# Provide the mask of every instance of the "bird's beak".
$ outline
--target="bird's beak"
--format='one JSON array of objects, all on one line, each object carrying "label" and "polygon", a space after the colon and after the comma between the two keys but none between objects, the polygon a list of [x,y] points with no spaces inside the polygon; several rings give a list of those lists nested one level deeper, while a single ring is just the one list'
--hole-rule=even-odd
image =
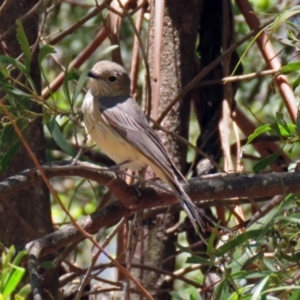
[{"label": "bird's beak", "polygon": [[99,79],[99,75],[95,72],[96,71],[90,70],[87,75],[88,77],[96,79]]}]

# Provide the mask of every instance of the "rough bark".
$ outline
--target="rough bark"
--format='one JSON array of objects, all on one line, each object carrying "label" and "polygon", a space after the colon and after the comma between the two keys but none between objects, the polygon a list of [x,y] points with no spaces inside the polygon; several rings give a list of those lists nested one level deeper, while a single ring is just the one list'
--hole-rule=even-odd
[{"label": "rough bark", "polygon": [[[0,202],[0,238],[2,243],[6,246],[14,245],[17,247],[32,240],[43,236],[53,231],[51,217],[49,192],[44,184],[41,182],[32,187],[19,191]],[[14,26],[16,20],[20,18],[32,8],[38,2],[35,0],[21,0],[23,1],[11,0],[2,13],[0,20],[0,32],[3,33],[12,26]],[[27,128],[23,133],[29,145],[36,156],[41,163],[45,161],[45,143],[43,130],[42,119],[39,118],[28,124]],[[22,145],[14,158],[9,168],[5,173],[1,175],[2,179],[34,166],[33,162]],[[0,54],[7,54],[12,57],[17,58],[22,52],[22,51],[13,31],[2,43]],[[37,38],[38,34],[38,14],[33,14],[23,25],[30,45],[33,45]],[[37,50],[32,57],[31,69],[30,73],[38,91],[41,92],[41,80],[39,66],[37,60]],[[46,274],[44,299],[51,298],[49,294],[54,292],[57,288],[57,280],[55,278],[48,278]],[[37,113],[41,113],[43,108],[33,103],[31,110]],[[0,6],[2,5],[4,1],[0,1]],[[22,99],[16,99],[16,101],[22,101]],[[12,75],[17,76],[14,72]]]},{"label": "rough bark", "polygon": [[[165,1],[165,7],[163,15],[163,23],[160,54],[161,55],[160,72],[160,82],[159,99],[154,99],[152,94],[152,106],[158,106],[158,115],[162,112],[188,82],[193,78],[195,65],[194,60],[195,47],[200,6],[198,0],[192,0],[184,1],[179,0],[175,1]],[[175,252],[176,248],[174,244],[177,239],[177,235],[167,234],[165,230],[179,221],[179,213],[164,215],[159,215],[155,218],[148,221],[146,226],[147,238],[144,245],[144,259],[143,263],[151,265],[155,267],[173,271],[175,266],[175,260],[168,260],[168,264],[163,264],[164,260]],[[161,125],[168,130],[188,139],[188,134],[190,111],[190,102],[191,98],[189,94],[179,101],[172,109],[164,119]],[[158,132],[171,157],[180,170],[185,174],[187,167],[186,160],[187,150],[186,146],[171,135],[167,135],[162,132]],[[156,293],[155,299],[172,299],[168,291],[173,290],[173,281],[164,282],[164,277],[156,273],[145,270],[141,279],[145,286],[149,286],[154,287],[161,291]],[[155,5],[161,5],[156,1],[151,1],[150,6],[150,20],[148,44],[148,58],[150,69],[150,75],[153,91],[156,80],[154,72],[154,52],[155,42],[154,29],[157,24],[155,24],[154,13]]]}]

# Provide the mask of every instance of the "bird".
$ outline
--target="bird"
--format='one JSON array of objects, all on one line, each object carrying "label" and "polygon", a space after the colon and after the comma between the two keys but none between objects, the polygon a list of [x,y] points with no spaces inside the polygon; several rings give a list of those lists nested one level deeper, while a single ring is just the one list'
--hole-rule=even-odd
[{"label": "bird", "polygon": [[187,183],[186,179],[176,167],[155,131],[151,127],[144,113],[140,107],[130,94],[130,85],[131,81],[128,73],[123,66],[111,61],[106,60],[102,60],[97,62],[87,74],[90,79],[90,86],[84,98],[82,106],[83,119],[87,130],[92,139],[106,155],[112,159],[122,169],[130,169],[134,171],[138,171],[142,168],[149,166],[158,177],[169,186],[180,203],[186,212],[197,233],[202,223],[197,206],[192,201],[183,188],[179,180]]}]

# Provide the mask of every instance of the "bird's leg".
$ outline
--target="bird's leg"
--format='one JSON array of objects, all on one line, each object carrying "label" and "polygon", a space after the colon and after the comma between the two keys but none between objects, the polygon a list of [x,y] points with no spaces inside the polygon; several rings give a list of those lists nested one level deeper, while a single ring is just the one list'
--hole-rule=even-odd
[{"label": "bird's leg", "polygon": [[112,171],[116,173],[124,173],[123,169],[122,171],[121,168],[121,167],[125,165],[131,161],[125,160],[127,161],[121,162],[123,163],[116,164],[108,168],[107,169],[107,170]]},{"label": "bird's leg", "polygon": [[117,178],[124,179],[125,179],[126,173],[126,171],[121,169],[123,168],[122,167],[127,164],[131,162],[128,160],[124,161],[122,163],[116,164],[106,169],[109,171],[113,171],[117,177]]},{"label": "bird's leg", "polygon": [[144,185],[143,182],[145,181],[140,180],[140,178],[144,178],[144,177],[146,170],[147,167],[145,167],[141,169],[138,172],[138,176],[136,178],[136,182],[132,185],[137,193],[139,197],[140,195],[141,197],[141,194],[139,188],[140,186]]}]

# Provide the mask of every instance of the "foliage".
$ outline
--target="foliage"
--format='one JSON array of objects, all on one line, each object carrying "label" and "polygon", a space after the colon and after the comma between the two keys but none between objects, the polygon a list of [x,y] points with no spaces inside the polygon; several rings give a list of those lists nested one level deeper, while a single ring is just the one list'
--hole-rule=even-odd
[{"label": "foliage", "polygon": [[26,299],[31,291],[30,285],[27,284],[20,288],[21,283],[26,271],[25,268],[21,267],[22,259],[27,255],[26,251],[20,251],[15,257],[15,250],[13,246],[6,252],[8,253],[2,252],[2,267],[0,271],[0,300],[11,299],[12,295],[14,299],[19,300]]},{"label": "foliage", "polygon": [[[188,268],[195,265],[199,271],[190,275],[178,275],[174,269],[174,279],[180,281],[170,293],[173,299],[241,299],[285,299],[294,300],[300,298],[299,267],[299,195],[283,195],[283,202],[264,213],[268,203],[261,207],[251,199],[253,205],[240,205],[241,216],[233,207],[223,208],[226,223],[219,222],[212,228],[204,250],[196,251],[191,250],[185,236],[177,244],[178,268]],[[103,51],[90,58],[79,68],[72,68],[73,59],[82,52],[84,48],[97,33],[97,25],[102,23],[109,11],[107,8],[89,20],[87,24],[74,31],[72,36],[68,35],[55,45],[50,44],[52,34],[62,28],[68,28],[89,12],[85,9],[75,6],[72,14],[68,13],[70,4],[64,3],[54,8],[55,12],[45,19],[44,40],[38,55],[38,60],[45,89],[49,88],[63,69],[64,79],[60,89],[39,95],[30,74],[31,57],[31,49],[21,21],[16,21],[16,35],[23,53],[22,59],[0,55],[0,88],[6,95],[6,102],[0,109],[2,116],[0,134],[0,173],[5,173],[22,143],[13,126],[14,122],[21,132],[26,132],[28,123],[42,117],[47,141],[47,162],[75,158],[81,150],[79,159],[83,161],[93,161],[99,165],[103,162],[86,153],[96,152],[92,142],[88,139],[81,122],[80,104],[86,91],[86,76],[92,64],[98,59],[107,58],[114,50],[120,50],[117,45],[109,46],[108,39],[103,42]],[[292,83],[293,92],[297,93],[300,82],[299,76],[300,66],[297,55],[299,44],[299,26],[292,20],[300,13],[300,6],[295,6],[280,12],[272,11],[275,6],[264,1],[255,8],[273,12],[274,20],[267,28],[269,40],[274,44],[285,65],[270,77],[255,76],[252,81],[246,79],[240,86],[236,98],[237,104],[255,124],[256,129],[246,138],[245,147],[239,152],[244,152],[244,163],[240,165],[238,154],[230,152],[235,170],[256,173],[271,172],[273,166],[283,154],[290,159],[285,171],[293,172],[298,169],[300,124],[299,117],[294,124],[278,92],[273,94],[276,76],[287,75]],[[66,178],[57,177],[50,180],[57,192],[60,200],[74,218],[78,219],[102,207],[110,196],[103,187],[83,178]],[[90,239],[83,242],[66,257],[70,270],[77,270],[80,280],[85,273],[92,283],[92,278],[111,285],[120,291],[123,287],[110,272],[104,252],[99,251],[99,260],[91,262],[91,253],[95,253]],[[20,265],[25,253],[21,252],[14,258],[14,249],[10,248],[7,254],[2,253],[2,266],[0,286],[0,300],[8,298],[13,294],[16,299],[25,299],[31,290],[27,286],[19,287],[26,270]],[[243,57],[242,62],[246,74],[263,71],[266,65],[255,45],[255,38],[250,37],[248,47],[243,45],[238,50]],[[131,23],[128,18],[120,29],[121,49],[125,65],[129,66],[134,34]],[[112,237],[117,233],[112,228],[104,228],[95,239],[101,245],[113,240],[106,251],[113,254],[121,243]],[[71,221],[52,197],[52,216],[57,229]],[[254,145],[261,141],[273,142],[277,147],[277,151],[270,151],[269,155],[261,156]],[[196,141],[199,133],[197,119],[193,118],[190,128],[194,135],[190,140]],[[236,24],[237,38],[246,35],[245,24]],[[32,103],[37,103],[43,107],[43,114],[39,115],[31,111]],[[243,140],[243,135],[240,130],[228,143],[232,145]],[[141,70],[137,79],[138,90],[142,90],[145,70]],[[16,80],[12,74],[14,70],[18,70],[20,75],[26,78],[26,85]],[[248,227],[241,220],[252,220],[255,210],[261,217]],[[127,239],[128,243],[135,239],[136,227],[126,224],[128,232],[135,232]],[[140,35],[145,37],[148,24],[143,23]],[[219,279],[208,284],[204,282],[211,275]],[[95,273],[88,273],[87,264]],[[138,62],[142,65],[142,58],[138,58]],[[218,217],[218,210],[214,208],[214,212]],[[127,245],[131,256],[131,245]],[[107,273],[101,277],[102,269]],[[187,284],[186,278],[194,283]],[[238,14],[236,6],[233,10]],[[278,37],[279,33],[285,37]]]}]

